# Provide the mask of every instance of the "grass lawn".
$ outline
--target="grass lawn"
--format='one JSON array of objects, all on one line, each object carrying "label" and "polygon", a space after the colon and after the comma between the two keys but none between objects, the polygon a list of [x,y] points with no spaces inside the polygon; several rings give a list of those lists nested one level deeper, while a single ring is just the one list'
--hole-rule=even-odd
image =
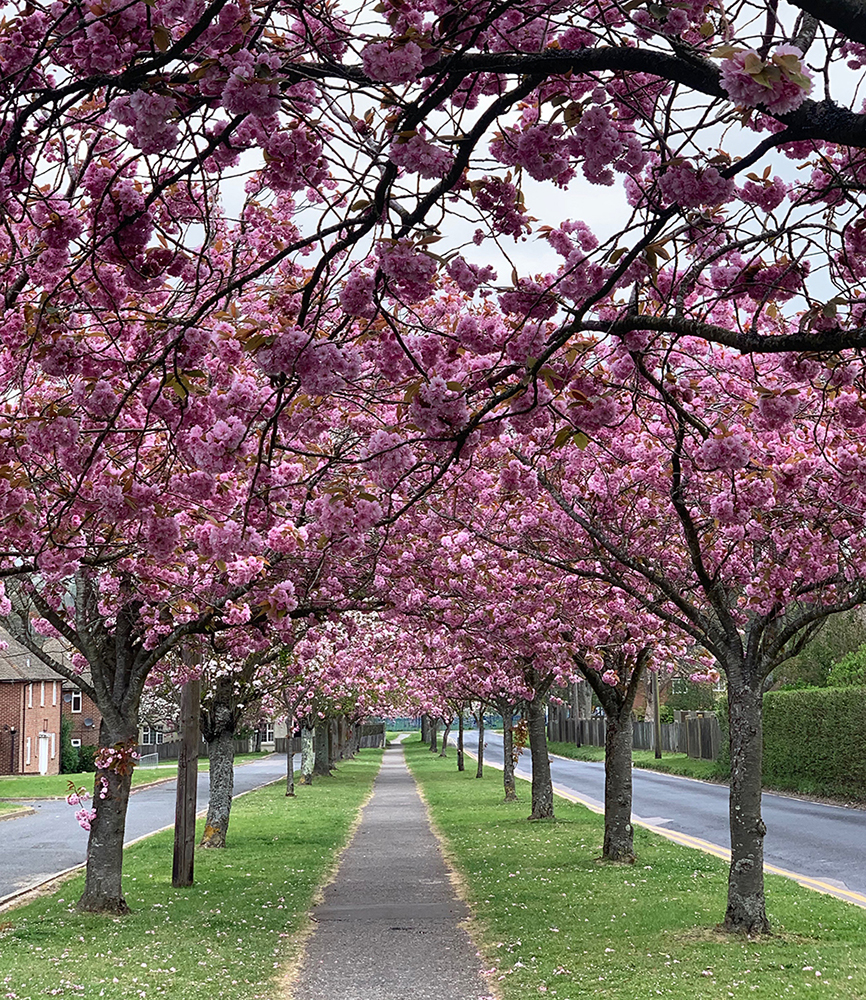
[{"label": "grass lawn", "polygon": [[713,929],[725,914],[726,863],[638,829],[635,838],[639,861],[632,867],[599,863],[603,819],[580,806],[556,799],[557,821],[528,823],[529,786],[518,781],[519,803],[502,803],[501,772],[494,770],[480,782],[471,771],[457,773],[454,760],[441,760],[415,742],[406,745],[407,761],[422,786],[434,820],[445,839],[451,859],[464,882],[484,960],[504,1000],[521,1000],[541,994],[563,1000],[603,997],[607,1000],[653,1000],[658,996],[697,1000],[737,998],[811,998],[821,996],[854,1000],[866,998],[866,910],[805,889],[782,877],[767,876],[768,904],[775,935],[758,940],[731,938]]},{"label": "grass lawn", "polygon": [[[51,775],[25,775],[0,778],[0,799],[60,798],[66,796],[70,779],[78,786],[84,786],[88,791],[92,791],[95,776],[91,771],[73,774]],[[176,776],[177,766],[176,762],[162,764],[157,767],[139,767],[133,772],[132,781],[133,787],[139,787]],[[239,754],[235,758],[235,763],[239,764],[267,756],[262,753]],[[208,758],[200,758],[198,764],[199,770],[207,770],[209,766]]]},{"label": "grass lawn", "polygon": [[115,918],[78,914],[72,905],[82,891],[83,877],[76,876],[53,894],[0,914],[0,995],[9,1000],[31,1000],[45,996],[121,999],[160,998],[167,1000],[253,1000],[280,1000],[286,992],[275,983],[300,941],[314,893],[329,874],[379,768],[382,752],[367,749],[358,760],[341,763],[334,777],[298,788],[296,799],[287,798],[280,784],[242,796],[233,806],[227,849],[196,852],[195,886],[178,891],[171,886],[172,832],[157,834],[126,850],[124,868],[125,894],[133,912],[129,917]]},{"label": "grass lawn", "polygon": [[[660,760],[656,759],[652,750],[633,750],[633,766],[705,780],[727,781],[728,774],[715,761],[692,758],[682,753],[665,753]],[[604,762],[604,748],[591,746],[578,747],[570,743],[548,742],[550,752],[572,759],[583,761]]]},{"label": "grass lawn", "polygon": [[0,815],[1,817],[4,813],[8,813],[17,811],[22,807],[15,803],[4,802],[0,801]]}]

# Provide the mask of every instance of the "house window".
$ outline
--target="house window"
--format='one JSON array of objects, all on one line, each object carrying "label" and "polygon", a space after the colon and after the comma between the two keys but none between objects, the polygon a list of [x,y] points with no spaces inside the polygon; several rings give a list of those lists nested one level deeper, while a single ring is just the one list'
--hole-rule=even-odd
[{"label": "house window", "polygon": [[146,725],[142,727],[140,744],[145,746],[158,745],[163,743],[164,734],[161,727]]},{"label": "house window", "polygon": [[75,738],[74,738],[70,740],[70,743],[72,747],[80,747],[82,744],[81,739]]},{"label": "house window", "polygon": [[273,722],[269,722],[264,726],[263,741],[269,743],[274,742],[275,738],[274,727]]},{"label": "house window", "polygon": [[25,755],[25,764],[30,766],[31,760],[31,738],[27,736],[26,740]]},{"label": "house window", "polygon": [[57,702],[57,682],[53,680],[52,685],[52,705],[56,706]]},{"label": "house window", "polygon": [[50,734],[51,746],[51,751],[50,753],[51,759],[54,759],[56,754],[56,734],[52,733]]},{"label": "house window", "polygon": [[45,703],[45,683],[43,680],[41,683],[40,703],[40,707],[44,707]]},{"label": "house window", "polygon": [[77,690],[72,692],[71,711],[74,713],[82,713],[82,693]]},{"label": "house window", "polygon": [[33,708],[33,685],[31,682],[28,686],[28,708]]}]

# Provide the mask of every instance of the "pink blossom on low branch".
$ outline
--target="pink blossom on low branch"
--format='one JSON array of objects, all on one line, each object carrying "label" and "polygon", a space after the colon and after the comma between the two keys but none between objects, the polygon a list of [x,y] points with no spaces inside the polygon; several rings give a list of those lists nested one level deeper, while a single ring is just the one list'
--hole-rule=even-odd
[{"label": "pink blossom on low branch", "polygon": [[391,161],[411,173],[417,173],[424,178],[442,177],[450,168],[454,160],[453,153],[428,141],[423,130],[419,130],[416,134],[398,139],[390,148],[388,154]]}]

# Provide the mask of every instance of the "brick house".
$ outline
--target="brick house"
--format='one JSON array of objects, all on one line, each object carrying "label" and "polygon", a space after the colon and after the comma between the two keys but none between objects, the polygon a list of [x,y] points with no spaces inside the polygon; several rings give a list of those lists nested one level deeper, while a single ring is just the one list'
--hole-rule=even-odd
[{"label": "brick house", "polygon": [[[88,695],[81,691],[70,681],[63,679],[62,684],[62,694],[61,711],[63,716],[68,716],[72,723],[70,733],[72,747],[98,745],[100,727],[102,719],[100,711]],[[89,681],[89,676],[86,671],[82,679]]]},{"label": "brick house", "polygon": [[[72,736],[84,745],[98,742],[98,733],[101,716],[89,698],[53,671],[36,656],[1,629],[0,640],[7,647],[0,651],[0,775],[21,774],[60,774],[60,722],[62,713],[68,713],[73,720]],[[49,640],[47,646],[53,656],[65,664],[69,664],[69,656],[57,642]]]},{"label": "brick house", "polygon": [[8,635],[0,635],[8,645],[8,649],[0,652],[0,774],[58,774],[60,769],[61,678]]}]

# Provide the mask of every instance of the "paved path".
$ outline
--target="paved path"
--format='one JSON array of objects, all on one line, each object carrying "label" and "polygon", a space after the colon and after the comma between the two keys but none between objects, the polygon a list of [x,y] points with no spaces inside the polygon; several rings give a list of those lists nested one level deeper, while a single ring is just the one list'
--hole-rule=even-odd
[{"label": "paved path", "polygon": [[294,1000],[483,1000],[490,994],[480,973],[480,962],[468,935],[459,925],[469,912],[456,895],[415,783],[406,766],[401,747],[387,749],[371,800],[364,809],[360,826],[344,855],[335,881],[325,890],[323,903],[312,912],[316,923],[293,994]]},{"label": "paved path", "polygon": [[[7,896],[43,881],[53,875],[85,862],[88,835],[74,820],[74,810],[63,800],[22,800],[36,809],[34,814],[7,820],[0,824],[3,862],[0,866],[0,903]],[[134,791],[130,798],[126,827],[126,842],[174,824],[176,793],[176,780],[168,782]],[[285,775],[286,756],[274,754],[235,768],[234,794],[262,786]],[[198,778],[198,808],[206,810],[209,792],[209,772],[200,770]]]},{"label": "paved path", "polygon": [[[866,810],[828,805],[765,792],[762,799],[762,815],[767,827],[764,856],[769,869],[807,877],[797,881],[825,891],[836,890],[841,897],[866,907]],[[648,826],[683,834],[680,842],[706,849],[714,845],[726,851],[730,845],[727,786],[635,768],[633,772],[633,819]],[[603,812],[604,763],[574,761],[552,756],[551,771],[555,788]],[[485,736],[485,761],[502,764],[502,737],[488,732]],[[531,779],[531,757],[528,748],[521,757],[517,774]],[[465,748],[477,751],[478,731],[466,731]]]}]

